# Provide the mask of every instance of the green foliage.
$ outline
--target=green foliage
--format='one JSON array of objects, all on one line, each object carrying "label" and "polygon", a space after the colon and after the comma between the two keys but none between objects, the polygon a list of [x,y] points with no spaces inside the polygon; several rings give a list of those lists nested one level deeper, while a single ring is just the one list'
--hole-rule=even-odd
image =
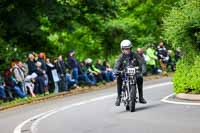
[{"label": "green foliage", "polygon": [[[119,45],[120,41],[124,39],[130,39],[133,43],[135,48],[143,46],[148,43],[157,42],[159,39],[161,31],[162,20],[162,16],[175,4],[176,0],[145,0],[147,1],[129,0],[124,1],[118,0],[50,0],[46,1],[42,0],[30,0],[26,1],[20,0],[11,1],[1,0],[0,19],[0,35],[2,48],[2,52],[8,46],[17,48],[17,51],[8,50],[6,54],[2,54],[0,58],[6,63],[9,63],[10,58],[16,57],[17,52],[24,53],[35,51],[36,52],[45,52],[49,55],[56,56],[59,54],[66,54],[69,50],[74,49],[76,50],[78,58],[81,60],[87,57],[96,58],[104,58],[109,59],[114,57],[120,52]],[[20,54],[20,58],[24,56]],[[1,64],[0,68],[2,68]]]},{"label": "green foliage", "polygon": [[178,93],[200,93],[200,60],[199,56],[200,44],[199,35],[200,37],[200,1],[194,0],[181,0],[177,7],[173,8],[169,15],[164,18],[164,35],[166,38],[174,48],[179,47],[181,47],[182,51],[184,54],[184,59],[177,64],[177,67],[173,82],[174,82],[175,92]]},{"label": "green foliage", "polygon": [[187,62],[187,60],[183,60],[178,63],[177,66],[177,70],[174,76],[173,82],[174,84],[174,89],[175,93],[200,93],[200,66],[200,56],[196,57],[194,63],[192,64]]},{"label": "green foliage", "polygon": [[200,42],[199,38],[200,34],[200,1],[194,0],[189,1],[187,0],[181,0],[181,3],[180,1],[179,6],[173,8],[169,15],[163,19],[164,21],[164,35],[171,43],[173,47],[180,47],[188,53],[189,52],[188,49],[192,50],[191,52],[193,52],[193,50],[197,51],[199,51],[200,49]]},{"label": "green foliage", "polygon": [[24,60],[26,55],[26,53],[25,52],[21,52],[23,51],[18,47],[16,45],[10,44],[7,43],[0,38],[0,45],[1,43],[0,48],[0,72],[1,72],[5,69],[11,66],[10,62],[11,62],[12,59],[17,59],[15,58],[19,59]]}]

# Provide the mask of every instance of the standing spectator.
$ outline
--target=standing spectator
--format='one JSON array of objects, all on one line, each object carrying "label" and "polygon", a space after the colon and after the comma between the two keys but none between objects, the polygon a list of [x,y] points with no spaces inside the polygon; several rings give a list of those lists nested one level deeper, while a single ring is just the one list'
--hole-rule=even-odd
[{"label": "standing spectator", "polygon": [[46,73],[48,77],[48,80],[49,90],[51,93],[54,92],[55,88],[55,84],[59,81],[55,82],[54,81],[52,71],[53,70],[55,70],[55,66],[51,63],[49,58],[46,58],[46,67],[47,69]]},{"label": "standing spectator", "polygon": [[48,77],[46,73],[47,69],[45,61],[46,55],[45,57],[45,53],[41,52],[40,54],[39,52],[39,56],[37,61],[41,63],[41,67],[40,67],[43,71],[45,79],[45,86],[44,86],[46,91],[45,92],[46,94],[50,93],[46,90],[48,90]]},{"label": "standing spectator", "polygon": [[145,55],[144,57],[143,49],[142,48],[138,48],[136,52],[137,57],[138,55],[139,62],[142,68],[142,74],[145,75],[147,74],[146,66]]},{"label": "standing spectator", "polygon": [[162,40],[157,48],[157,54],[160,64],[161,67],[163,72],[163,75],[167,75],[167,64],[169,59],[168,52],[164,45],[163,41]]},{"label": "standing spectator", "polygon": [[75,57],[74,58],[75,54],[75,52],[76,51],[72,50],[70,52],[69,50],[67,61],[67,63],[69,67],[72,72],[72,78],[75,79],[76,84],[78,84],[78,70],[79,64]]},{"label": "standing spectator", "polygon": [[45,61],[45,54],[41,52],[40,54],[39,52],[39,56],[38,61],[41,62],[41,69],[45,71],[45,73],[47,69]]},{"label": "standing spectator", "polygon": [[154,49],[154,45],[153,44],[149,46],[146,52],[146,53],[149,58],[148,62],[147,60],[147,65],[148,65],[152,74],[157,74],[158,72],[158,70],[156,66],[156,60],[158,60],[158,57],[156,55],[156,50]]},{"label": "standing spectator", "polygon": [[36,67],[35,62],[36,64],[35,59],[35,58],[33,54],[29,54],[28,56],[28,60],[26,64],[28,65],[28,75],[30,75],[34,72],[36,71]]},{"label": "standing spectator", "polygon": [[67,84],[65,74],[66,76],[66,69],[65,64],[63,60],[62,56],[61,54],[58,58],[58,59],[55,65],[56,67],[56,69],[58,73],[58,75],[60,79],[59,85],[59,89],[60,93],[62,91],[67,91],[68,90],[67,86],[69,86]]}]

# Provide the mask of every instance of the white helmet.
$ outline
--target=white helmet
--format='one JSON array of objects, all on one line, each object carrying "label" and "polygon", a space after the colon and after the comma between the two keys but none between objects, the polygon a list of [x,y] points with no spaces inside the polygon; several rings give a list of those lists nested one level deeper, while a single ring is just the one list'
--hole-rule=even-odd
[{"label": "white helmet", "polygon": [[127,48],[131,48],[132,46],[132,44],[130,40],[123,40],[120,44],[121,49]]}]

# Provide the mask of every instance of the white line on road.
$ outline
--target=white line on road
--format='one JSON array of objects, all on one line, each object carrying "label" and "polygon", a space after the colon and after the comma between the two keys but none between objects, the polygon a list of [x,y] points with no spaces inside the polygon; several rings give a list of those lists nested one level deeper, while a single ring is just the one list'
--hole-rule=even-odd
[{"label": "white line on road", "polygon": [[[116,96],[116,93],[113,94],[104,96],[103,96],[80,102],[65,106],[61,108],[51,110],[40,114],[32,117],[26,120],[20,124],[15,128],[13,133],[21,133],[21,129],[28,123],[32,121],[34,121],[32,125],[31,126],[31,132],[34,133],[37,131],[37,128],[36,128],[39,122],[44,119],[52,115],[61,111],[62,111],[73,108],[74,107],[75,107],[86,104],[102,100],[108,99]],[[173,83],[171,82],[164,82],[166,83],[162,83],[153,85],[151,85],[143,88],[146,90],[154,88],[163,86],[170,85]]]},{"label": "white line on road", "polygon": [[176,94],[173,93],[165,97],[161,100],[162,102],[174,104],[187,105],[194,105],[199,106],[200,104],[200,103],[195,103],[185,102],[181,102],[168,100],[168,99]]}]

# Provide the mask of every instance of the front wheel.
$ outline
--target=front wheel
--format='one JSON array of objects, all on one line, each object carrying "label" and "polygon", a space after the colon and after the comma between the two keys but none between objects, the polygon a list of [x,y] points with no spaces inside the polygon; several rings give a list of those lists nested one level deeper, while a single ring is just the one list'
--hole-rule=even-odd
[{"label": "front wheel", "polygon": [[131,87],[130,94],[131,94],[130,97],[131,95],[129,103],[129,108],[130,112],[134,112],[135,111],[136,97],[136,86],[134,85],[129,86]]}]

